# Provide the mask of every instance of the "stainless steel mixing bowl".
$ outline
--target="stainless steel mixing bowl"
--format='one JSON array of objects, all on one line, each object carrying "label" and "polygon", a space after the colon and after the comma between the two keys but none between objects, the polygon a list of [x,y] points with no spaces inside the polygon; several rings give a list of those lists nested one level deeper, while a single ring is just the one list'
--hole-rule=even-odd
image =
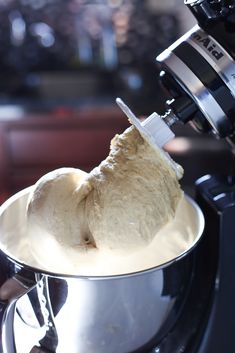
[{"label": "stainless steel mixing bowl", "polygon": [[[1,330],[1,345],[0,352],[7,353],[51,352],[58,353],[124,353],[142,350],[151,342],[160,342],[174,325],[179,316],[188,293],[192,277],[194,262],[194,253],[204,228],[204,219],[201,211],[192,199],[187,198],[188,207],[192,209],[197,225],[192,244],[188,250],[163,265],[143,271],[121,275],[96,277],[72,276],[48,272],[21,262],[7,248],[10,242],[17,242],[17,237],[22,231],[25,220],[25,212],[27,199],[30,187],[15,195],[0,207],[0,308]],[[190,228],[190,223],[184,225]]]}]

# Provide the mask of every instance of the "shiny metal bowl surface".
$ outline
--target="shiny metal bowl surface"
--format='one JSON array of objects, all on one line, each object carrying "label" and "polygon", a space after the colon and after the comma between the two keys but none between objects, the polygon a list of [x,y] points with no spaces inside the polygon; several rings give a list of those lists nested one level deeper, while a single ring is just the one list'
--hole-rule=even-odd
[{"label": "shiny metal bowl surface", "polygon": [[[22,345],[22,331],[25,336],[25,347],[22,353],[37,352],[37,347],[41,348],[40,352],[68,353],[125,353],[141,351],[151,342],[160,342],[174,325],[179,316],[189,291],[194,269],[194,252],[203,232],[204,226],[204,218],[200,209],[194,201],[187,197],[188,206],[193,210],[197,224],[195,236],[189,249],[170,261],[159,266],[138,272],[112,276],[80,276],[59,274],[46,271],[33,267],[18,260],[14,255],[9,253],[6,247],[6,240],[12,232],[17,235],[25,219],[25,212],[27,199],[30,187],[15,195],[3,204],[0,209],[0,284],[1,347],[3,353],[21,353],[19,346]],[[16,329],[19,322],[22,330]]]}]

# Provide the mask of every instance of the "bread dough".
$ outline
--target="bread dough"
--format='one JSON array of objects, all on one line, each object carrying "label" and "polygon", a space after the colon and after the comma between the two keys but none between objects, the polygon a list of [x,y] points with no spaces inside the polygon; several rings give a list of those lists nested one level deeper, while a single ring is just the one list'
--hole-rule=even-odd
[{"label": "bread dough", "polygon": [[[111,142],[111,148],[109,156],[97,167],[88,174],[78,169],[72,168],[62,168],[45,175],[37,182],[29,200],[27,213],[29,230],[35,228],[41,231],[33,233],[41,237],[45,236],[54,238],[62,245],[72,247],[82,251],[87,251],[97,249],[119,250],[131,252],[149,244],[161,228],[174,218],[177,206],[182,197],[183,193],[180,187],[176,173],[166,159],[160,148],[155,149],[146,142],[135,127],[131,126],[120,135],[116,135]],[[182,168],[178,167],[182,174]]]}]

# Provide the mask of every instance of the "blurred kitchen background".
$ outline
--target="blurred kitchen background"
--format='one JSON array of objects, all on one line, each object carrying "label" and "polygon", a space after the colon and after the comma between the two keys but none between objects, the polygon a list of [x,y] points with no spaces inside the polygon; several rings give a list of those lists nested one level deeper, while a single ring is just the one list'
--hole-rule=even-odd
[{"label": "blurred kitchen background", "polygon": [[[108,154],[110,139],[117,133],[121,133],[129,124],[114,102],[118,95],[131,107],[138,116],[146,116],[154,111],[164,113],[164,96],[158,83],[158,73],[155,61],[156,56],[196,23],[181,0],[96,0],[92,1],[78,0],[0,0],[0,202],[4,201],[11,194],[34,183],[40,176],[49,171],[62,166],[77,167],[89,171]],[[177,138],[167,147],[174,158],[182,164],[185,170],[185,175],[182,184],[185,190],[193,195],[193,182],[201,175],[209,173],[228,173],[231,166],[232,155],[226,143],[209,136],[202,136],[193,131],[191,127],[177,126],[175,130]]]}]

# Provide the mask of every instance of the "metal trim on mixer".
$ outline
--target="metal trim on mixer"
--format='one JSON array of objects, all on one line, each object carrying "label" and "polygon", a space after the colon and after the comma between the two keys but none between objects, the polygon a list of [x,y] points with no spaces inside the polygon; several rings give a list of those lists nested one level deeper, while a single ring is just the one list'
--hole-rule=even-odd
[{"label": "metal trim on mixer", "polygon": [[[225,84],[230,90],[233,96],[235,97],[235,65],[233,59],[228,52],[224,50],[222,46],[213,38],[209,35],[204,32],[201,28],[197,26],[196,30],[190,32],[189,38],[184,39],[196,50],[197,50],[218,74]],[[194,37],[197,34],[202,37],[209,38],[210,42],[214,43],[223,55],[218,62],[212,58],[209,51],[201,45],[199,43]]]}]

